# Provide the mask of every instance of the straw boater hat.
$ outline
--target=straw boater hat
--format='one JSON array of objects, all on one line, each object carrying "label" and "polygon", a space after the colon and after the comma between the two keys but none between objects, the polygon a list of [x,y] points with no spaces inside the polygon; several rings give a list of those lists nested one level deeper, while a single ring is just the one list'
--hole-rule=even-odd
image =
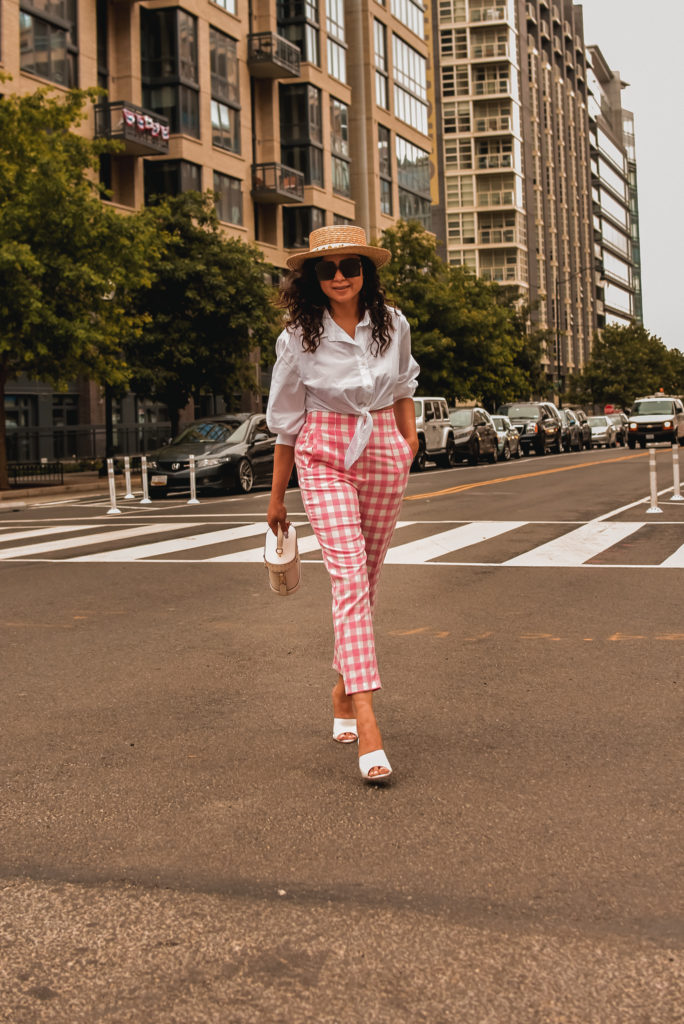
[{"label": "straw boater hat", "polygon": [[349,225],[336,225],[315,229],[310,233],[308,250],[289,257],[286,261],[288,267],[292,270],[299,270],[306,260],[326,256],[349,255],[361,255],[367,257],[379,268],[390,260],[391,254],[389,250],[367,244],[365,230],[360,227]]}]

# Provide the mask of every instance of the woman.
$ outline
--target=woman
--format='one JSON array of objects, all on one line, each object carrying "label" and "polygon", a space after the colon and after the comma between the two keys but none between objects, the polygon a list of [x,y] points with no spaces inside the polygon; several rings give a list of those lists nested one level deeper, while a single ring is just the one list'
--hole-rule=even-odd
[{"label": "woman", "polygon": [[381,686],[376,662],[372,618],[380,570],[398,517],[411,463],[418,449],[413,400],[419,366],[411,356],[409,324],[400,312],[386,306],[376,270],[390,259],[389,250],[367,245],[365,233],[359,226],[328,226],[311,232],[309,249],[286,260],[292,272],[281,288],[281,305],[287,312],[287,325],[278,339],[267,414],[269,428],[277,434],[272,489],[267,518],[271,530],[288,527],[284,495],[295,460],[303,503],[331,578],[335,643],[333,667],[339,674],[332,694],[334,715],[333,738],[341,743],[359,742],[359,766],[364,780],[385,781],[391,772],[373,710],[372,693]]}]

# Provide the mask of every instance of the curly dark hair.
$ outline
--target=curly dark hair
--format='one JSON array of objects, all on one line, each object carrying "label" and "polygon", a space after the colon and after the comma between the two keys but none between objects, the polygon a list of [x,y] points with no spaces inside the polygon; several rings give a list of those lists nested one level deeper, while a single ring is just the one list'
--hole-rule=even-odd
[{"label": "curly dark hair", "polygon": [[[302,332],[302,346],[305,351],[314,352],[320,343],[323,327],[323,314],[329,303],[320,286],[315,270],[319,257],[305,260],[301,270],[287,274],[281,285],[278,305],[287,311],[286,323],[288,327],[300,327]],[[373,355],[384,354],[391,341],[391,314],[385,300],[385,293],[378,276],[377,269],[373,262],[365,256],[361,256],[363,283],[359,296],[362,316],[368,309],[372,325],[372,340],[371,350]]]}]

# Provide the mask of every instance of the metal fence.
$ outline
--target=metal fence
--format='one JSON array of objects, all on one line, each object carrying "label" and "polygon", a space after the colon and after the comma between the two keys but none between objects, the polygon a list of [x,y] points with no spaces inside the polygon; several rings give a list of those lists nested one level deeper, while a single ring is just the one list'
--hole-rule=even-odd
[{"label": "metal fence", "polygon": [[[59,428],[22,427],[9,431],[7,439],[7,455],[10,462],[39,462],[43,459],[54,461],[101,459],[106,455],[106,429],[104,425],[90,426],[85,425]],[[115,425],[112,436],[113,455],[131,455],[147,452],[163,445],[170,438],[172,430],[170,423]]]},{"label": "metal fence", "polygon": [[33,462],[9,463],[8,467],[10,487],[24,486],[59,485],[63,483],[63,468],[60,462],[49,462]]}]

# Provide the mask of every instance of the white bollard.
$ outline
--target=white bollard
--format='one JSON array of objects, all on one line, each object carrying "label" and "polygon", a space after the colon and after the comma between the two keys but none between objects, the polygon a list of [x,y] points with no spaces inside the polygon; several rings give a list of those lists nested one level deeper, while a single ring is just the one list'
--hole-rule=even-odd
[{"label": "white bollard", "polygon": [[190,454],[189,457],[190,483],[190,490],[191,496],[187,503],[187,504],[192,505],[200,504],[196,496],[196,473],[195,458],[194,454]]},{"label": "white bollard", "polygon": [[134,499],[134,494],[132,493],[130,460],[129,456],[124,456],[124,471],[126,492],[124,496],[126,500]]},{"label": "white bollard", "polygon": [[649,445],[649,463],[650,485],[650,499],[651,503],[650,507],[646,510],[647,514],[655,514],[662,513],[662,509],[659,508],[657,502],[658,497],[657,484],[656,457],[656,452],[655,447]]},{"label": "white bollard", "polygon": [[115,475],[114,472],[114,460],[111,458],[107,458],[107,465],[110,502],[110,507],[107,512],[107,515],[117,514],[121,514],[121,511],[117,508],[116,501]]},{"label": "white bollard", "polygon": [[679,446],[676,441],[672,446],[673,476],[673,496],[669,501],[678,502],[684,501],[684,497],[681,495],[680,488]]},{"label": "white bollard", "polygon": [[141,473],[143,496],[139,504],[152,504],[149,495],[147,469],[147,460],[145,455],[141,455]]}]

